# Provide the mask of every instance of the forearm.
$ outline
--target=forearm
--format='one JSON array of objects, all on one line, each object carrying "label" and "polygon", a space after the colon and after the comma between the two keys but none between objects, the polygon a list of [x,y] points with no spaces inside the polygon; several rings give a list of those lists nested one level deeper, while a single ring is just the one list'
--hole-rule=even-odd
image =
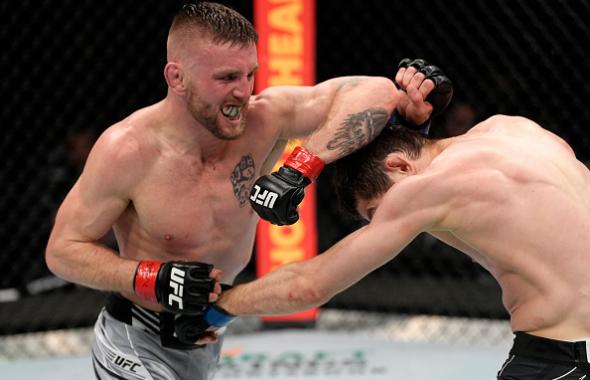
[{"label": "forearm", "polygon": [[348,78],[340,78],[336,80],[327,116],[320,125],[309,137],[303,145],[307,150],[319,157],[325,162],[329,163],[351,153],[372,141],[384,128],[389,117],[398,102],[399,94],[397,89],[390,79],[379,77],[352,77]]},{"label": "forearm", "polygon": [[[335,295],[351,286],[372,271],[395,257],[408,242],[416,235],[414,231],[404,231],[405,227],[391,228],[386,224],[372,228],[364,227],[352,233],[325,252],[311,259],[283,266],[263,277],[249,283],[237,286],[229,291],[222,293],[219,302],[220,307],[235,316],[288,314],[324,304]],[[397,231],[398,234],[391,235],[391,231]]]},{"label": "forearm", "polygon": [[360,231],[360,229],[339,242],[327,251],[309,260],[294,263],[283,266],[252,282],[237,286],[221,295],[219,305],[230,313],[237,316],[258,315],[287,314],[308,309],[325,303],[333,296],[351,285],[366,273],[363,263],[340,258],[347,255],[352,243]]},{"label": "forearm", "polygon": [[94,242],[70,242],[59,244],[49,244],[46,253],[46,261],[50,270],[58,276],[68,281],[82,285],[90,288],[108,291],[124,292],[129,293],[133,292],[133,281],[138,262],[122,258],[114,251]]},{"label": "forearm", "polygon": [[302,263],[295,263],[281,267],[265,276],[252,282],[236,286],[230,290],[223,292],[217,304],[231,314],[236,316],[265,315],[287,314],[308,309],[323,304],[328,300],[327,295],[321,294],[311,281],[307,281],[303,270],[301,270]]}]

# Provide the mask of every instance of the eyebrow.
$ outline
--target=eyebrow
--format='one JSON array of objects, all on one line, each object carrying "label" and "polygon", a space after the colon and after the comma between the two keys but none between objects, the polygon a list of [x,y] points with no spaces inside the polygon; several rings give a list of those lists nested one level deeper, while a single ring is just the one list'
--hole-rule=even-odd
[{"label": "eyebrow", "polygon": [[[240,69],[231,67],[224,67],[226,68],[221,67],[223,68],[218,68],[218,73],[240,73],[241,71]],[[252,73],[256,72],[259,68],[259,64],[257,64],[247,73]]]}]

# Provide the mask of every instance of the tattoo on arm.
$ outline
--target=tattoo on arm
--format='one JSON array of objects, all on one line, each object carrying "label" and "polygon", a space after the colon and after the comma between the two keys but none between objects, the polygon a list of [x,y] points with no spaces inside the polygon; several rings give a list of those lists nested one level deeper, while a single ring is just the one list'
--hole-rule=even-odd
[{"label": "tattoo on arm", "polygon": [[240,208],[246,206],[250,190],[255,180],[255,164],[252,155],[249,153],[242,157],[233,170],[230,177],[234,193],[239,203]]},{"label": "tattoo on arm", "polygon": [[388,119],[388,114],[386,110],[382,108],[371,108],[364,111],[348,115],[336,132],[332,140],[328,142],[327,147],[330,150],[338,150],[342,156],[349,154],[372,141],[382,130],[385,126]]}]

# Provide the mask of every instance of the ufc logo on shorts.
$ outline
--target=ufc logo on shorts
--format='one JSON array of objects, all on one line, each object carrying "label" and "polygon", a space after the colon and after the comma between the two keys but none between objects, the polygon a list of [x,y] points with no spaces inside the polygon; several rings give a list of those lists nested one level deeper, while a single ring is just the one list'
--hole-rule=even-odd
[{"label": "ufc logo on shorts", "polygon": [[123,369],[135,373],[137,373],[136,368],[141,366],[142,365],[131,360],[118,355],[117,355],[113,361],[114,363]]},{"label": "ufc logo on shorts", "polygon": [[171,270],[170,288],[171,286],[173,293],[169,294],[168,303],[171,306],[173,306],[173,303],[176,302],[180,310],[183,310],[183,298],[182,300],[183,292],[183,288],[185,273],[186,272],[174,266]]},{"label": "ufc logo on shorts", "polygon": [[274,204],[278,197],[277,193],[271,191],[265,190],[261,192],[261,189],[259,185],[254,185],[254,193],[250,197],[251,200],[257,204],[261,205],[268,208],[273,208]]}]

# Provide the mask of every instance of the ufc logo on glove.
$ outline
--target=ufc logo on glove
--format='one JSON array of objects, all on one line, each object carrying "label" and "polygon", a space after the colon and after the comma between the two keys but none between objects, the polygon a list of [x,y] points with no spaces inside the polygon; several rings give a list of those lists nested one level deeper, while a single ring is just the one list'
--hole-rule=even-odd
[{"label": "ufc logo on glove", "polygon": [[209,305],[209,293],[214,291],[216,280],[210,276],[214,265],[197,262],[191,262],[175,261],[163,263],[159,261],[142,260],[138,264],[134,279],[134,292],[143,299],[160,304],[166,311],[171,313],[198,314],[202,312],[203,308]]},{"label": "ufc logo on glove", "polygon": [[172,288],[173,293],[169,294],[168,303],[172,307],[174,302],[178,303],[178,308],[183,311],[183,298],[182,300],[183,292],[183,288],[185,273],[186,272],[178,268],[171,268],[171,274],[169,286]]},{"label": "ufc logo on glove", "polygon": [[250,200],[258,204],[268,208],[273,208],[274,204],[278,197],[278,194],[274,192],[265,189],[265,190],[261,192],[261,187],[258,185],[254,185],[253,192],[254,193],[250,196]]},{"label": "ufc logo on glove", "polygon": [[251,190],[249,200],[254,211],[263,219],[275,225],[292,225],[299,219],[298,206],[304,198],[304,188],[317,178],[325,164],[321,159],[302,147],[296,147],[289,157],[285,161],[284,165],[275,172],[258,178]]}]

